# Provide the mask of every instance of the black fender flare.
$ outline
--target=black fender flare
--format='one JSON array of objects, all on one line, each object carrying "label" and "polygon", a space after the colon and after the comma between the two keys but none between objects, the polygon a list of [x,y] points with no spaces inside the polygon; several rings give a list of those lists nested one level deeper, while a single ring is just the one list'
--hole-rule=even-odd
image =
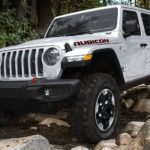
[{"label": "black fender flare", "polygon": [[113,49],[109,48],[105,48],[107,49],[101,49],[95,50],[92,54],[94,59],[94,57],[98,52],[99,54],[102,53],[104,54],[108,53],[112,55],[114,62],[115,69],[117,72],[118,76],[120,80],[120,86],[123,88],[125,86],[125,82],[122,70],[119,60],[116,53]]}]

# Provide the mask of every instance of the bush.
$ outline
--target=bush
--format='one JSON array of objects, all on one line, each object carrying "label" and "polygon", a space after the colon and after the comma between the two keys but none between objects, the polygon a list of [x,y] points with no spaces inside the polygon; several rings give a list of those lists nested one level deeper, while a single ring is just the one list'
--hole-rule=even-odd
[{"label": "bush", "polygon": [[[10,45],[18,44],[28,40],[30,40],[38,37],[38,35],[29,22],[27,18],[24,18],[20,23],[16,18],[15,19],[16,13],[15,9],[11,9],[7,8],[4,12],[0,12],[0,47],[2,47]],[[8,6],[8,3],[7,4]]]}]

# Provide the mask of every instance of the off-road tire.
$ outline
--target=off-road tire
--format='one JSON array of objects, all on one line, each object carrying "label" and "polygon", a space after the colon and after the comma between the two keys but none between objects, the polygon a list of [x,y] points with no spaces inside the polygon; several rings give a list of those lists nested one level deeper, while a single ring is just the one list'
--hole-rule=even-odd
[{"label": "off-road tire", "polygon": [[[75,99],[74,100],[71,109],[70,118],[72,131],[73,135],[81,141],[86,141],[92,143],[96,143],[100,141],[102,139],[107,139],[113,137],[116,132],[117,127],[119,119],[120,99],[120,92],[118,87],[115,81],[110,75],[101,73],[93,73],[95,74],[91,74],[84,76],[81,80],[81,88],[79,96]],[[104,88],[108,88],[109,89],[113,92],[115,101],[115,116],[111,126],[110,127],[107,131],[101,131],[96,123],[95,118],[95,106],[99,92],[103,90]]]}]

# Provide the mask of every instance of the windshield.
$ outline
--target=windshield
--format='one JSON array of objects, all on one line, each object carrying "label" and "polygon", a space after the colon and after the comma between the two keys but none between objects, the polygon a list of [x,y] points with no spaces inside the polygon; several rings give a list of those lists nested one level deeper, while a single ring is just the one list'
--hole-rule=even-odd
[{"label": "windshield", "polygon": [[118,12],[117,8],[109,8],[111,9],[107,9],[95,11],[83,13],[68,16],[60,18],[54,20],[46,36],[47,38],[49,37],[66,36],[83,34],[87,33],[90,34],[96,32],[109,31],[115,29],[117,24],[117,18]]}]

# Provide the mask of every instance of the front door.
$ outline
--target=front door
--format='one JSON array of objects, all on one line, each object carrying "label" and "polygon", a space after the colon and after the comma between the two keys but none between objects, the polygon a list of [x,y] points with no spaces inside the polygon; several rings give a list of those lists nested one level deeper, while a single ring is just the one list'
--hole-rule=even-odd
[{"label": "front door", "polygon": [[139,21],[137,12],[136,11],[124,10],[123,13],[123,31],[126,32],[125,30],[126,30],[124,26],[125,22],[128,21],[136,20],[137,24],[137,31],[130,36],[126,38],[124,38],[124,42],[126,54],[124,60],[124,62],[126,70],[126,74],[127,80],[139,78],[137,77],[142,76],[145,74],[147,58],[147,54],[146,50],[142,45],[145,41],[144,37],[143,39],[142,36],[141,29]]}]

